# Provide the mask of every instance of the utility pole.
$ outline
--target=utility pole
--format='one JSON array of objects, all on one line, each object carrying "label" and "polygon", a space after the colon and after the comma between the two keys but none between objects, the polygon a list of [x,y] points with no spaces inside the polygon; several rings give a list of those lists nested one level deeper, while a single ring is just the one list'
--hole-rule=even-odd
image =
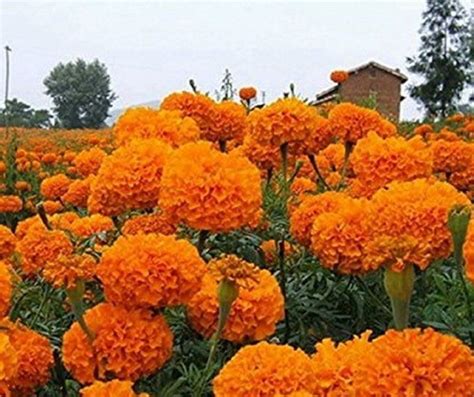
[{"label": "utility pole", "polygon": [[6,134],[8,139],[8,112],[9,114],[8,105],[9,83],[9,77],[10,71],[9,69],[10,65],[9,58],[9,54],[12,50],[11,49],[7,44],[4,48],[5,48],[6,62],[6,71],[5,92],[5,97],[4,104],[5,118]]}]

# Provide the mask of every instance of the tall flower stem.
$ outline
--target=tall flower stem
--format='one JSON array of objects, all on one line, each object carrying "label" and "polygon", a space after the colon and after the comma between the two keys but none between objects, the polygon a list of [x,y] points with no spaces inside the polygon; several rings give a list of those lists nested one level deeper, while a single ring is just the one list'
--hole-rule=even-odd
[{"label": "tall flower stem", "polygon": [[72,310],[78,323],[83,331],[86,335],[90,343],[92,343],[95,337],[93,333],[87,325],[84,318],[83,296],[85,290],[85,286],[83,281],[78,281],[75,287],[70,289],[66,290],[67,295],[71,304]]},{"label": "tall flower stem", "polygon": [[286,343],[289,338],[290,328],[289,319],[289,315],[286,304],[287,300],[287,293],[286,286],[287,282],[285,264],[285,240],[283,239],[278,242],[278,256],[279,260],[280,280],[280,285],[284,299],[285,305],[285,310],[284,308],[285,316],[285,325],[284,342]]},{"label": "tall flower stem", "polygon": [[309,161],[317,175],[318,179],[319,182],[323,185],[326,190],[331,190],[331,187],[330,187],[321,173],[318,166],[317,167],[317,163],[313,154],[309,154],[308,157]]},{"label": "tall flower stem", "polygon": [[348,168],[350,155],[352,152],[353,147],[353,143],[349,142],[345,142],[345,150],[343,166],[341,172],[341,179],[337,186],[336,190],[339,190],[344,185]]},{"label": "tall flower stem", "polygon": [[412,264],[407,264],[402,271],[395,271],[389,268],[385,269],[384,280],[384,284],[386,291],[390,298],[394,323],[397,330],[402,330],[408,327],[410,303],[414,285],[415,277],[414,268]]},{"label": "tall flower stem", "polygon": [[199,232],[197,246],[198,251],[201,256],[204,250],[206,240],[209,234],[210,233],[206,230],[200,230]]},{"label": "tall flower stem", "polygon": [[218,142],[220,151],[225,153],[226,151],[226,140],[219,140]]}]

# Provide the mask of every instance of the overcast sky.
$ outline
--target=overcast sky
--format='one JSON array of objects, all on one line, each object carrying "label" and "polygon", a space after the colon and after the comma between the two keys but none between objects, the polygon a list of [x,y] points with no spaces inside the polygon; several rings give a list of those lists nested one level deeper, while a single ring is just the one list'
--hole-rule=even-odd
[{"label": "overcast sky", "polygon": [[[349,68],[374,60],[405,72],[405,57],[415,53],[418,46],[418,31],[425,0],[397,1],[289,1],[207,1],[66,1],[48,2],[39,0],[27,2],[0,0],[0,35],[2,48],[8,44],[12,49],[10,95],[37,107],[51,107],[51,102],[44,92],[43,80],[58,61],[66,62],[80,57],[89,60],[97,58],[106,64],[111,76],[113,89],[118,95],[114,109],[159,99],[172,91],[188,89],[188,78],[194,78],[201,90],[213,92],[220,84],[225,68],[229,68],[233,74],[235,86],[253,85],[266,92],[267,102],[281,94],[292,81],[302,95],[313,98],[315,94],[331,85],[328,76],[331,70]],[[409,98],[402,103],[402,117],[411,118],[418,116],[417,106]],[[5,59],[2,51],[0,72],[2,98],[5,84]],[[468,7],[471,1],[467,0],[463,4]]]}]

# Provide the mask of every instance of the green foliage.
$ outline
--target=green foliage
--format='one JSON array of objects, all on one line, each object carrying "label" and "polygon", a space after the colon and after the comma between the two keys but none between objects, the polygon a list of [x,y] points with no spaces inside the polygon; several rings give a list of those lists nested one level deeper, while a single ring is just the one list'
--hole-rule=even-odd
[{"label": "green foliage", "polygon": [[444,117],[454,110],[456,103],[460,98],[465,87],[473,82],[472,77],[472,62],[474,54],[473,41],[469,27],[469,18],[459,0],[427,0],[427,8],[423,15],[423,20],[420,31],[421,35],[421,44],[418,55],[407,58],[408,70],[413,73],[422,77],[423,81],[418,84],[412,85],[409,89],[411,96],[423,106],[429,116]]},{"label": "green foliage", "polygon": [[38,128],[46,128],[51,126],[50,120],[52,116],[50,115],[49,111],[44,109],[36,110],[31,108],[31,106],[18,100],[18,99],[7,100],[5,108],[0,108],[0,127],[10,126],[11,127]]},{"label": "green foliage", "polygon": [[61,127],[70,129],[77,128],[99,128],[103,127],[112,103],[117,98],[110,88],[110,78],[105,65],[96,60],[90,63],[86,63],[83,59],[79,59],[74,62],[70,62],[66,64],[60,63],[49,74],[44,81],[46,88],[46,93],[51,96],[54,104],[54,111],[59,121]]}]

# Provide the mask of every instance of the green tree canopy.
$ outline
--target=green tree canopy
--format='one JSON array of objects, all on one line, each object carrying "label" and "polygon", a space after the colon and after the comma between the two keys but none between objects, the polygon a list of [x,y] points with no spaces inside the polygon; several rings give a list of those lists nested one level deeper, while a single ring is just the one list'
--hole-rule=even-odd
[{"label": "green tree canopy", "polygon": [[51,126],[51,115],[48,110],[43,109],[37,110],[31,108],[31,106],[18,100],[15,97],[14,99],[8,100],[5,107],[0,109],[0,126],[3,127],[7,125],[14,127],[39,128],[46,128]]},{"label": "green tree canopy", "polygon": [[409,87],[410,94],[415,100],[423,105],[429,117],[444,117],[454,110],[466,86],[472,83],[472,60],[473,54],[472,39],[468,15],[459,0],[427,0],[427,7],[422,16],[422,24],[420,29],[421,43],[417,56],[407,58],[408,67],[409,71],[422,77],[422,82]]},{"label": "green tree canopy", "polygon": [[54,111],[62,127],[67,128],[100,128],[104,126],[106,118],[109,116],[108,112],[116,96],[111,89],[111,81],[105,65],[97,60],[88,63],[81,59],[66,64],[60,63],[51,71],[49,75],[44,81],[46,88],[46,93],[51,96],[54,104]]}]

